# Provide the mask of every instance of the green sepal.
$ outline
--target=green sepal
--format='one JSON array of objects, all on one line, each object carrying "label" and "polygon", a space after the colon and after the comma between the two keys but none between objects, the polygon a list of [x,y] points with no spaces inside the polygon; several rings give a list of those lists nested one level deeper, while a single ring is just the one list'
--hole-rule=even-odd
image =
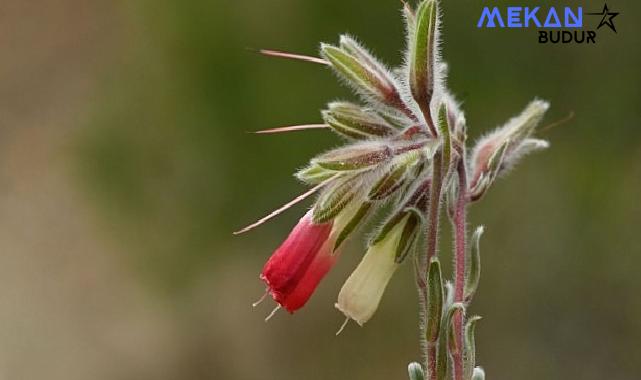
[{"label": "green sepal", "polygon": [[375,245],[384,239],[391,230],[408,215],[404,212],[399,212],[390,217],[383,225],[372,240],[370,245]]},{"label": "green sepal", "polygon": [[438,258],[434,257],[431,260],[428,270],[428,278],[427,276],[428,285],[427,316],[426,335],[428,342],[434,342],[438,341],[443,311],[444,301],[443,285],[441,267]]},{"label": "green sepal", "polygon": [[311,185],[315,185],[327,180],[331,178],[338,173],[335,171],[329,170],[324,168],[317,164],[312,164],[295,173],[295,177],[303,182]]},{"label": "green sepal", "polygon": [[335,185],[329,185],[323,190],[314,206],[313,213],[313,222],[316,224],[320,224],[325,223],[335,218],[354,198],[359,190],[357,184],[359,183],[357,178],[352,177],[339,182]]},{"label": "green sepal", "polygon": [[488,162],[488,168],[490,175],[490,180],[494,181],[498,175],[502,166],[504,163],[506,155],[511,143],[511,139],[508,139],[493,153]]},{"label": "green sepal", "polygon": [[451,140],[450,127],[448,119],[448,112],[447,107],[444,102],[439,108],[438,113],[437,125],[439,130],[439,133],[442,138],[442,144],[443,160],[444,168],[443,177],[447,178],[449,173],[451,172],[453,168],[451,168],[452,162],[452,149]]},{"label": "green sepal", "polygon": [[411,36],[415,33],[416,21],[416,14],[409,3],[405,1],[403,1],[403,13],[405,21],[406,28],[406,32]]},{"label": "green sepal", "polygon": [[466,302],[470,302],[478,287],[480,279],[481,266],[480,253],[480,239],[484,231],[484,226],[479,226],[474,232],[471,238],[471,242],[467,262],[469,263],[467,267],[466,279],[464,293]]},{"label": "green sepal", "polygon": [[395,258],[395,263],[402,263],[412,249],[419,235],[418,233],[423,222],[423,217],[421,211],[415,208],[407,208],[407,219],[405,222],[397,248]]},{"label": "green sepal", "polygon": [[334,245],[333,251],[336,251],[340,246],[349,236],[363,220],[367,215],[372,207],[372,203],[367,201],[363,203],[354,215],[341,231],[338,236]]},{"label": "green sepal", "polygon": [[465,326],[465,346],[463,358],[464,360],[464,379],[472,379],[473,371],[475,367],[475,329],[476,323],[482,318],[479,316],[472,316],[467,322]]},{"label": "green sepal", "polygon": [[454,314],[457,310],[465,311],[465,306],[461,303],[453,303],[444,314],[439,335],[437,358],[437,380],[445,380],[447,373],[449,360],[449,341],[451,340],[450,333],[452,325],[452,321]]},{"label": "green sepal", "polygon": [[399,188],[404,183],[404,176],[407,170],[407,165],[400,164],[389,169],[385,175],[376,182],[370,191],[368,197],[373,200],[381,200],[386,198]]}]

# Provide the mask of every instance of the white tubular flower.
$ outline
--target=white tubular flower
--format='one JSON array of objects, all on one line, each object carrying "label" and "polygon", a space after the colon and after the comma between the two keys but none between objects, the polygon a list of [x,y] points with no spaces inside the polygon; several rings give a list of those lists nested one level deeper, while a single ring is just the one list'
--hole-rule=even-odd
[{"label": "white tubular flower", "polygon": [[371,318],[376,311],[388,282],[400,264],[397,256],[398,248],[410,242],[403,242],[407,236],[405,228],[413,223],[408,224],[413,214],[409,214],[402,219],[388,232],[384,238],[370,246],[360,263],[344,284],[338,296],[338,301],[334,306],[347,317],[355,321],[361,326]]}]

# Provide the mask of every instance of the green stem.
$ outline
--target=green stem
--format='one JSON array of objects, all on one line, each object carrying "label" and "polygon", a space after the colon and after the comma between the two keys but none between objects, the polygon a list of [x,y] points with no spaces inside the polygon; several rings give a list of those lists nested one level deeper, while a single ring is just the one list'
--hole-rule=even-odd
[{"label": "green stem", "polygon": [[[459,186],[459,193],[457,198],[454,218],[455,262],[455,296],[454,301],[464,303],[465,272],[466,262],[466,210],[468,201],[467,180],[467,173],[464,158],[460,158],[457,167]],[[454,380],[463,380],[463,373],[464,369],[463,358],[463,313],[459,309],[454,316],[454,333],[456,350],[452,353],[454,372]],[[464,153],[460,156],[464,157]]]},{"label": "green stem", "polygon": [[[437,255],[438,237],[442,188],[442,175],[443,155],[442,150],[439,149],[434,156],[432,182],[429,207],[426,252],[419,264],[419,272],[424,280],[427,273],[430,260]],[[428,342],[425,334],[425,330],[427,314],[426,306],[429,301],[427,298],[427,289],[425,289],[422,295],[421,306],[421,330],[422,342],[421,346],[428,376],[426,377],[431,380],[436,380],[436,351],[437,347],[436,342]]]}]

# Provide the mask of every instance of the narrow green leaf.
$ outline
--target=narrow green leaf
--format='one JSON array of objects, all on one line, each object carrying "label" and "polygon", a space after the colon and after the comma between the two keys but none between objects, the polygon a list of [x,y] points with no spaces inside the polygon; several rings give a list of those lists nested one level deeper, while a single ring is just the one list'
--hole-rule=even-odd
[{"label": "narrow green leaf", "polygon": [[465,338],[464,361],[464,379],[471,379],[473,375],[473,371],[475,367],[475,329],[476,323],[482,318],[479,316],[472,316],[467,322],[465,326]]},{"label": "narrow green leaf", "polygon": [[454,313],[459,310],[464,313],[465,307],[462,303],[453,303],[447,310],[443,317],[444,318],[441,324],[441,329],[439,335],[437,358],[437,380],[445,380],[450,361],[448,349],[450,338],[450,334]]},{"label": "narrow green leaf", "polygon": [[418,104],[422,107],[429,107],[429,102],[432,96],[434,83],[434,41],[436,29],[437,5],[435,0],[428,0],[420,3],[416,12],[416,28],[410,48],[409,75],[409,82],[412,95]]},{"label": "narrow green leaf", "polygon": [[479,225],[474,232],[471,238],[470,248],[467,261],[468,265],[466,269],[465,298],[466,302],[470,302],[478,287],[480,279],[481,268],[480,251],[480,239],[484,231],[484,227]]},{"label": "narrow green leaf", "polygon": [[452,163],[452,158],[451,133],[450,135],[451,127],[449,124],[448,117],[448,112],[447,107],[444,102],[440,107],[438,113],[438,120],[437,122],[440,136],[443,140],[442,143],[443,154],[444,172],[444,177],[447,177],[453,168],[450,167]]},{"label": "narrow green leaf", "polygon": [[439,260],[435,257],[433,257],[430,263],[428,271],[428,289],[427,312],[427,320],[426,333],[428,342],[436,342],[439,337],[440,327],[443,316],[444,295],[441,269]]}]

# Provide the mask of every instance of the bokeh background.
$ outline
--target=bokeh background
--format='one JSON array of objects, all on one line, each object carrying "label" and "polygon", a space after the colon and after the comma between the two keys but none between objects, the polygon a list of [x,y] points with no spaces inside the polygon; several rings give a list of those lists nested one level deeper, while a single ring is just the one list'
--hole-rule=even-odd
[{"label": "bokeh background", "polygon": [[[290,174],[316,152],[338,145],[339,139],[322,130],[260,137],[246,132],[270,127],[319,121],[319,110],[328,100],[353,98],[324,67],[261,57],[251,51],[262,46],[314,55],[319,41],[334,42],[342,31],[357,35],[390,64],[398,65],[404,37],[398,1],[202,0],[184,1],[6,0],[0,6],[0,379],[108,379],[112,380],[227,379],[405,379],[405,364],[417,358],[416,299],[410,267],[403,268],[393,280],[377,315],[364,329],[351,325],[339,338],[333,335],[343,319],[332,305],[342,282],[362,254],[362,239],[353,239],[338,265],[305,308],[294,316],[282,312],[266,324],[262,320],[274,305],[266,302],[254,311],[249,305],[264,292],[258,275],[263,263],[307,207],[301,204],[276,220],[244,236],[234,237],[231,232],[304,191]],[[573,120],[542,133],[553,148],[526,160],[471,211],[471,225],[485,224],[482,283],[471,312],[485,316],[478,328],[478,359],[491,379],[639,379],[641,375],[641,199],[641,30],[639,1],[610,1],[618,33],[601,29],[597,45],[539,45],[532,30],[480,30],[475,27],[482,6],[509,2],[444,1],[444,56],[450,65],[451,87],[464,103],[472,140],[517,113],[536,95],[553,103],[545,124],[574,113]],[[598,12],[603,3],[590,0],[585,11]],[[525,1],[522,5],[565,3]]]}]

